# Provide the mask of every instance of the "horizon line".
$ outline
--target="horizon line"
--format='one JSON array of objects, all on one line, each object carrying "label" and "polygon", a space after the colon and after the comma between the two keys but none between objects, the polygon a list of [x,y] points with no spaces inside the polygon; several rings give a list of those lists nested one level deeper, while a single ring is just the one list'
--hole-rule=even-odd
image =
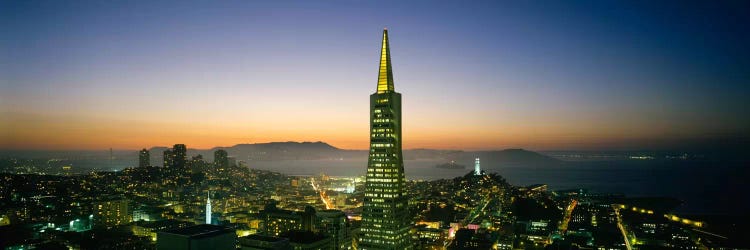
[{"label": "horizon line", "polygon": [[[525,147],[507,146],[509,147],[483,148],[463,148],[459,149],[453,148],[445,148],[435,147],[437,148],[421,147],[406,148],[403,150],[432,150],[455,151],[465,151],[469,152],[484,151],[497,151],[517,149],[539,152],[565,151],[582,152],[618,152],[641,151],[696,151],[695,149],[681,148],[666,148],[652,147],[632,148],[622,149],[624,148],[612,149],[589,149],[576,148],[566,149],[562,148],[542,149],[536,149]],[[150,150],[156,148],[172,148],[174,144],[172,145],[157,145],[148,147],[130,148],[118,148],[84,149],[80,148],[68,149],[58,149],[22,148],[17,149],[7,148],[0,148],[0,152],[11,152],[15,151],[38,152],[44,151],[55,152],[88,152],[107,151],[111,150],[120,152],[125,151],[132,151],[136,152],[145,149]],[[341,148],[324,141],[297,141],[291,140],[289,141],[278,141],[238,143],[230,146],[215,146],[207,148],[197,148],[189,147],[189,144],[179,143],[175,144],[185,144],[188,150],[197,150],[202,151],[229,148],[241,145],[268,144],[277,143],[322,143],[339,150],[360,151],[366,151],[370,148]]]}]

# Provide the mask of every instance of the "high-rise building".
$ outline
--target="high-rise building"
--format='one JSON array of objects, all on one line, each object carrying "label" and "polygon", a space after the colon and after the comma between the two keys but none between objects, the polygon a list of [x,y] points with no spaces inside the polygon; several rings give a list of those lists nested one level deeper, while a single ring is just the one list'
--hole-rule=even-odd
[{"label": "high-rise building", "polygon": [[150,166],[150,153],[147,149],[143,148],[139,153],[139,167],[145,167]]},{"label": "high-rise building", "polygon": [[296,211],[281,209],[277,208],[274,202],[267,204],[265,208],[259,212],[259,218],[261,221],[260,228],[260,232],[265,235],[272,236],[278,236],[283,233],[291,231],[314,231],[316,211],[312,207],[307,206],[304,211]]},{"label": "high-rise building", "polygon": [[103,227],[107,228],[127,224],[131,222],[132,216],[129,212],[128,200],[124,199],[109,199],[107,200],[98,201],[93,203],[93,225],[96,227]]},{"label": "high-rise building", "polygon": [[180,169],[184,169],[186,166],[187,157],[186,152],[186,146],[183,144],[175,144],[173,147],[173,163],[175,168]]},{"label": "high-rise building", "polygon": [[339,210],[322,210],[316,212],[316,229],[320,232],[325,233],[331,237],[333,241],[334,249],[342,250],[351,249],[352,245],[351,235],[349,229],[349,223],[346,214]]},{"label": "high-rise building", "polygon": [[217,169],[222,170],[226,170],[229,166],[229,162],[228,155],[227,151],[221,149],[214,151],[214,164]]},{"label": "high-rise building", "polygon": [[475,158],[475,167],[474,174],[477,175],[481,175],[480,158]]},{"label": "high-rise building", "polygon": [[168,149],[163,152],[163,158],[164,164],[163,162],[163,167],[168,167],[170,168],[174,166],[174,156],[173,151]]},{"label": "high-rise building", "polygon": [[407,206],[408,202],[405,179],[402,153],[401,118],[401,95],[395,91],[389,50],[388,33],[386,29],[383,32],[377,91],[370,96],[370,146],[365,187],[365,192],[359,248],[364,249],[412,249],[410,234],[410,219]]}]

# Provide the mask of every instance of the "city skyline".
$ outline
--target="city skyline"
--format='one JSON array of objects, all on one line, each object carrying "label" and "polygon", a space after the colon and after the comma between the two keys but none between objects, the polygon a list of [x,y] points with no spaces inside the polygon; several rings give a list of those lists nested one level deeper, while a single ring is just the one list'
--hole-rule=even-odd
[{"label": "city skyline", "polygon": [[47,1],[0,1],[0,63],[0,236],[0,249],[295,250],[505,250],[596,249],[619,250],[672,249],[749,249],[750,203],[742,190],[750,190],[746,145],[750,142],[750,86],[746,82],[750,77],[750,2],[585,1],[456,1],[277,1]]},{"label": "city skyline", "polygon": [[[0,88],[0,149],[99,150],[110,148],[132,150],[183,143],[199,148],[279,141],[323,141],[344,149],[367,149],[367,104],[357,97],[371,91],[377,45],[373,34],[385,26],[398,34],[395,48],[398,82],[409,83],[400,91],[413,97],[404,104],[404,148],[475,149],[527,148],[533,150],[568,150],[672,149],[747,139],[750,120],[746,115],[748,87],[743,82],[748,76],[747,27],[740,25],[748,16],[738,15],[742,3],[686,3],[678,7],[665,3],[627,3],[607,2],[583,4],[483,3],[470,7],[447,3],[392,3],[393,9],[371,3],[184,3],[173,8],[157,8],[165,3],[3,2],[0,23],[12,35],[0,45],[8,61],[0,66]],[[326,108],[309,112],[312,105]]]}]

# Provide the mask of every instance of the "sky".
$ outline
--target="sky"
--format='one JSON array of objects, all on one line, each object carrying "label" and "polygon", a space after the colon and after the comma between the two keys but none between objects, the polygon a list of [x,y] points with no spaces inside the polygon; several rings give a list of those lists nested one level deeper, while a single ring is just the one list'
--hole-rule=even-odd
[{"label": "sky", "polygon": [[396,91],[403,95],[403,144],[405,148],[478,149],[525,148],[535,150],[608,150],[671,149],[750,137],[750,5],[745,1],[275,1],[2,1],[0,10],[0,150],[134,149],[183,143],[194,149],[276,141],[323,141],[340,148],[365,150],[368,146],[369,95],[375,92],[382,29],[388,27]]}]

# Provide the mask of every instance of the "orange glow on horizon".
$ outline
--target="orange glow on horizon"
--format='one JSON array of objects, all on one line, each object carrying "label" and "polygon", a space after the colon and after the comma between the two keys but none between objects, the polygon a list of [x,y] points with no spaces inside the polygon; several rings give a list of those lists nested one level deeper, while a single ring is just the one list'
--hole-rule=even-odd
[{"label": "orange glow on horizon", "polygon": [[[0,123],[0,128],[3,132],[0,136],[0,149],[61,150],[98,150],[110,148],[121,150],[134,150],[159,146],[169,146],[179,143],[185,144],[191,148],[202,149],[231,146],[238,144],[286,141],[322,141],[343,149],[368,149],[368,125],[366,120],[355,122],[327,123],[312,119],[303,119],[298,123],[290,123],[288,119],[268,120],[263,124],[255,123],[226,123],[216,124],[193,121],[185,123],[124,120],[75,116],[57,116],[11,113],[4,116],[7,122]],[[532,150],[605,148],[613,143],[621,143],[629,140],[661,138],[653,134],[630,135],[622,128],[611,127],[606,130],[595,130],[588,128],[577,128],[573,126],[527,125],[515,124],[477,125],[468,123],[457,126],[433,127],[414,125],[406,122],[404,130],[404,149],[422,148],[468,150],[490,150],[510,148],[523,148]]]}]

